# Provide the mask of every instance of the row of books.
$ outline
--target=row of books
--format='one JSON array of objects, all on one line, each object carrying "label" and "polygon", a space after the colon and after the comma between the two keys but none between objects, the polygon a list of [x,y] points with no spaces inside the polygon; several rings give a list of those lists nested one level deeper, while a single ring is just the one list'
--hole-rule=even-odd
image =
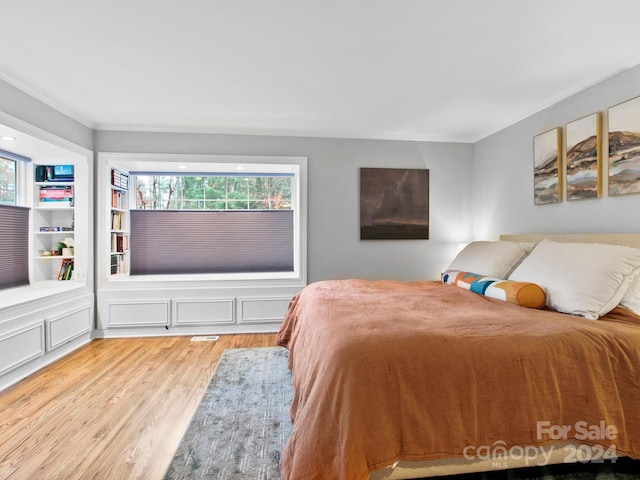
[{"label": "row of books", "polygon": [[112,208],[123,209],[125,209],[126,205],[125,204],[125,196],[122,191],[113,190],[112,192],[111,205]]},{"label": "row of books", "polygon": [[57,280],[71,280],[74,266],[74,259],[65,258],[61,260],[60,265],[57,274]]},{"label": "row of books", "polygon": [[123,234],[113,233],[111,237],[111,252],[124,252],[129,250],[129,239],[128,235]]},{"label": "row of books", "polygon": [[73,227],[54,226],[40,226],[39,229],[40,232],[73,232]]},{"label": "row of books", "polygon": [[48,205],[55,206],[53,205],[73,206],[73,186],[53,185],[51,186],[41,186],[39,190],[39,200],[41,205],[48,206]]},{"label": "row of books", "polygon": [[121,212],[112,212],[111,215],[111,229],[114,230],[123,230],[123,216]]},{"label": "row of books", "polygon": [[122,255],[111,255],[110,271],[112,275],[123,273],[125,273],[125,265],[124,259]]},{"label": "row of books", "polygon": [[52,185],[50,186],[41,186],[39,190],[39,199],[51,199],[55,200],[73,198],[73,186]]},{"label": "row of books", "polygon": [[129,178],[128,174],[126,174],[115,169],[111,169],[111,185],[127,190],[128,188],[128,182]]},{"label": "row of books", "polygon": [[[111,252],[115,252],[111,256],[110,271],[111,275],[121,274],[126,273],[126,263],[123,253],[129,250],[129,238],[127,234],[119,233],[112,233],[111,238]],[[129,175],[112,168],[111,173],[111,182],[113,186],[120,188],[124,190],[128,190]],[[127,210],[126,200],[127,201],[126,193],[118,190],[112,190],[111,206],[116,209]],[[122,212],[112,212],[111,223],[112,230],[123,230],[126,228],[123,224],[124,220]]]},{"label": "row of books", "polygon": [[36,182],[74,182],[74,165],[36,165],[34,174]]}]

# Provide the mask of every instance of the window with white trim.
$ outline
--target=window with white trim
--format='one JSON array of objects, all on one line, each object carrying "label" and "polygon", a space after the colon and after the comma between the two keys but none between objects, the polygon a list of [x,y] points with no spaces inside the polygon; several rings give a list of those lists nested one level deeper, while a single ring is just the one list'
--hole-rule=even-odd
[{"label": "window with white trim", "polygon": [[109,164],[109,168],[119,168],[129,175],[127,276],[138,279],[151,278],[159,280],[158,275],[169,275],[168,279],[179,279],[174,275],[205,274],[209,279],[244,280],[296,279],[305,280],[304,263],[303,204],[301,200],[301,190],[306,169],[306,160],[296,156],[292,163],[265,163],[266,157],[259,157],[262,161],[255,163],[189,163],[185,169],[181,160],[160,162],[132,160],[130,164],[124,159]]},{"label": "window with white trim", "polygon": [[18,205],[19,194],[17,181],[19,166],[18,161],[28,162],[30,159],[0,149],[0,289],[25,285],[29,285],[29,208]]},{"label": "window with white trim", "polygon": [[[187,176],[177,175],[146,175],[139,173],[132,177],[135,186],[136,208],[130,211],[130,275],[204,273],[247,273],[290,272],[294,271],[294,231],[291,195],[292,174],[278,174],[256,173],[252,175],[221,174],[217,173]],[[172,252],[158,256],[157,252]]]},{"label": "window with white trim", "polygon": [[11,205],[15,205],[17,197],[16,180],[16,160],[5,158],[0,152],[0,204]]},{"label": "window with white trim", "polygon": [[274,210],[291,209],[291,191],[293,174],[273,174],[261,173],[240,175],[212,173],[196,175],[151,175],[137,174],[134,178],[135,187],[136,209],[191,210]]}]

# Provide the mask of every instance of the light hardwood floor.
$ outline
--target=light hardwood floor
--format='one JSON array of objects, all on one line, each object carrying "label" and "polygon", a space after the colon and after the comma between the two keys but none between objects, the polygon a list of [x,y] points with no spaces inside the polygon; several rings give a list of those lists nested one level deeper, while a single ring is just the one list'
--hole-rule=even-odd
[{"label": "light hardwood floor", "polygon": [[217,342],[191,342],[191,337],[172,337],[96,340],[0,393],[0,479],[12,480],[93,479],[99,480],[162,479],[186,428],[200,401],[224,349],[233,348],[275,346],[275,334],[221,335]]}]

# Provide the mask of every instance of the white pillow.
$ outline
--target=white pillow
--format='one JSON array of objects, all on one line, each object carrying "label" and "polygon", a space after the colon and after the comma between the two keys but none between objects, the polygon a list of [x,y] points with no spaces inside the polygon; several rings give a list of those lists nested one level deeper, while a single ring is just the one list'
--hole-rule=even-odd
[{"label": "white pillow", "polygon": [[620,303],[621,306],[631,311],[637,315],[640,315],[640,274],[636,276],[631,285],[625,294]]},{"label": "white pillow", "polygon": [[547,307],[565,313],[582,316],[589,319],[596,319],[605,314],[618,305],[634,279],[640,272],[640,249],[611,245],[588,243],[567,243],[542,240],[511,274],[509,280],[524,281],[536,283],[545,290]]},{"label": "white pillow", "polygon": [[515,268],[529,253],[535,244],[507,241],[476,241],[468,244],[455,258],[446,270],[456,270],[476,273],[485,276],[506,279]]}]

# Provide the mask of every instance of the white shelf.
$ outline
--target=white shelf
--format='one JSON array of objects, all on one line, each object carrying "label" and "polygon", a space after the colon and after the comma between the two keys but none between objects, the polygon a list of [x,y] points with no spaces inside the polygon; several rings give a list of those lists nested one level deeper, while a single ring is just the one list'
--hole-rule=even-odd
[{"label": "white shelf", "polygon": [[82,289],[83,293],[86,293],[86,282],[74,280],[61,281],[55,280],[40,281],[32,282],[29,286],[12,288],[0,291],[0,304],[4,307],[9,307],[46,298],[60,295],[70,291]]},{"label": "white shelf", "polygon": [[[41,251],[56,251],[58,243],[66,237],[74,238],[74,243],[79,240],[79,245],[83,243],[85,234],[72,230],[40,231],[41,227],[71,228],[74,224],[78,212],[75,206],[75,201],[79,192],[85,192],[85,184],[70,180],[66,181],[55,181],[33,182],[32,248],[31,255],[33,260],[30,277],[32,283],[37,282],[68,282],[57,279],[58,266],[63,261],[71,261],[86,274],[86,266],[82,265],[87,260],[82,247],[72,255],[40,255]],[[42,191],[59,188],[64,191],[65,198],[52,201],[43,201],[40,196]],[[85,225],[83,214],[79,216],[80,226]],[[82,175],[82,168],[78,165],[78,174]]]},{"label": "white shelf", "polygon": [[57,186],[55,185],[64,186],[73,186],[75,182],[73,181],[48,181],[44,182],[34,182],[35,185],[40,186]]},{"label": "white shelf", "polygon": [[48,255],[40,255],[33,257],[37,260],[44,260],[63,259],[72,259],[75,257],[73,256],[51,255],[47,256]]},{"label": "white shelf", "polygon": [[69,205],[65,202],[61,202],[60,201],[61,205],[56,205],[56,202],[47,202],[53,205],[43,205],[40,201],[37,206],[34,207],[35,210],[46,211],[56,210],[57,211],[65,211],[63,210],[73,211],[74,207]]},{"label": "white shelf", "polygon": [[[108,257],[107,268],[107,278],[111,279],[115,277],[128,277],[129,264],[128,249],[121,251],[114,251],[113,247],[122,244],[122,246],[128,246],[129,232],[128,228],[129,224],[129,189],[125,187],[115,185],[111,182],[116,181],[122,176],[126,176],[127,186],[129,179],[129,174],[118,168],[111,167],[107,170],[109,174],[109,189],[105,192],[110,196],[108,197],[109,209],[107,215],[110,221],[109,226],[117,226],[122,228],[110,228],[108,231],[108,239],[107,248],[110,252]],[[112,273],[114,267],[116,271]],[[112,261],[116,262],[113,266]]]}]

